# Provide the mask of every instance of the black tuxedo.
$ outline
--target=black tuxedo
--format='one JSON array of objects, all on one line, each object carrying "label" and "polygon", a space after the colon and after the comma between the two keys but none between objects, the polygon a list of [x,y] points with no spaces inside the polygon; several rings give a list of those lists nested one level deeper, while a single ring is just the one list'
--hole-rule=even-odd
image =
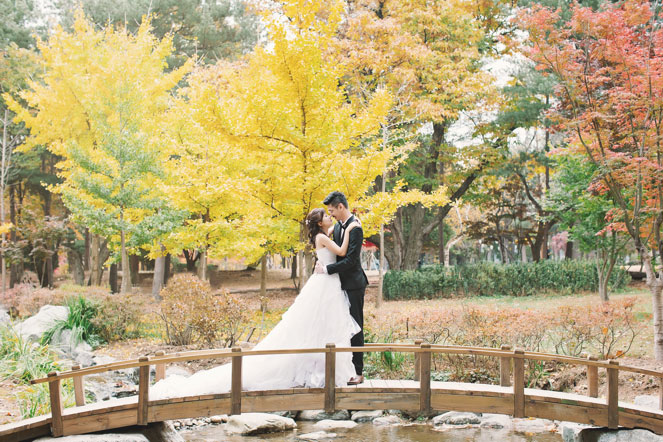
[{"label": "black tuxedo", "polygon": [[[340,278],[342,289],[346,291],[350,304],[350,312],[352,316],[361,328],[361,331],[354,336],[351,340],[351,346],[364,346],[363,319],[363,310],[365,289],[368,284],[368,280],[361,266],[360,254],[363,241],[363,229],[359,226],[351,230],[346,256],[338,259],[336,263],[327,265],[327,274],[333,274],[338,273]],[[356,219],[352,215],[343,225],[339,222],[334,226],[333,239],[336,244],[341,246],[345,232],[344,226],[347,226]],[[355,352],[353,355],[353,362],[357,375],[363,375],[363,352]]]}]

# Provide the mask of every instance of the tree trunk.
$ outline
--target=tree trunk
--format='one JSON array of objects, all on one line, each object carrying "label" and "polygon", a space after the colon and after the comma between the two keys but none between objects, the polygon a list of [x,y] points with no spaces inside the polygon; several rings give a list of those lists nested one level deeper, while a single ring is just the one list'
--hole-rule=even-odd
[{"label": "tree trunk", "polygon": [[101,286],[103,278],[104,266],[110,256],[110,251],[108,248],[108,240],[104,239],[100,244],[99,257],[99,261],[98,278],[95,284]]},{"label": "tree trunk", "polygon": [[171,254],[167,254],[165,258],[164,271],[164,286],[167,285],[169,280],[171,276]]},{"label": "tree trunk", "polygon": [[100,239],[99,235],[93,234],[92,236],[90,252],[90,274],[89,285],[97,285],[100,283],[96,282],[100,279],[99,272],[100,274]]},{"label": "tree trunk", "polygon": [[196,262],[200,259],[200,254],[196,252],[198,251],[192,250],[190,251],[185,249],[183,252],[186,262],[187,271],[192,273],[195,271],[196,267]]},{"label": "tree trunk", "polygon": [[267,283],[267,256],[266,254],[262,256],[261,261],[261,275],[260,290],[260,294],[261,298],[262,298],[266,297]]},{"label": "tree trunk", "polygon": [[121,256],[122,278],[120,293],[122,294],[131,293],[131,273],[129,259],[126,248],[125,239],[125,233],[122,229],[120,233],[121,245]]},{"label": "tree trunk", "polygon": [[305,268],[304,277],[304,283],[306,283],[310,277],[312,273],[314,260],[313,254],[310,250],[305,250],[304,253],[304,259],[305,263],[304,270]]},{"label": "tree trunk", "polygon": [[573,259],[574,247],[574,242],[569,240],[566,245],[565,254],[564,260],[571,260]]},{"label": "tree trunk", "polygon": [[208,277],[207,273],[207,250],[205,249],[199,253],[198,272],[198,276],[202,281],[206,281]]},{"label": "tree trunk", "polygon": [[129,257],[130,277],[131,285],[135,287],[140,285],[139,274],[139,268],[140,260],[139,256],[131,255]]},{"label": "tree trunk", "polygon": [[85,250],[83,260],[83,265],[84,271],[88,271],[89,270],[90,260],[90,234],[89,229],[85,228]]},{"label": "tree trunk", "polygon": [[84,285],[85,281],[85,277],[83,265],[83,261],[80,253],[72,249],[68,249],[67,254],[68,261],[71,273],[73,277],[75,284],[80,285]]},{"label": "tree trunk", "polygon": [[111,291],[112,294],[118,293],[118,267],[117,263],[113,263],[110,265],[109,276],[109,283]]},{"label": "tree trunk", "polygon": [[153,275],[152,294],[156,301],[161,301],[160,292],[164,285],[165,266],[166,260],[166,256],[160,256],[156,258],[155,262]]},{"label": "tree trunk", "polygon": [[605,257],[603,251],[597,251],[598,258],[597,261],[598,283],[599,298],[604,302],[609,300],[608,293],[608,280],[609,278],[606,274],[605,261]]}]

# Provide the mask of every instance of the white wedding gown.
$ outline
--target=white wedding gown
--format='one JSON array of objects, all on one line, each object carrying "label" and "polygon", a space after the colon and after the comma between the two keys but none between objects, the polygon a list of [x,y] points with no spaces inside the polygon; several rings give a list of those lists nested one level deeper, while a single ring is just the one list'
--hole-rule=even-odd
[{"label": "white wedding gown", "polygon": [[[346,293],[342,290],[339,275],[313,274],[277,325],[254,349],[259,350],[307,348],[324,348],[326,344],[333,343],[338,347],[350,347],[350,338],[361,330],[349,312],[349,303]],[[325,357],[323,353],[310,354],[247,356],[242,360],[242,390],[269,390],[302,387],[320,388],[324,386],[325,370]],[[198,372],[188,377],[172,375],[156,383],[150,390],[150,400],[209,394],[225,393],[230,391],[231,381],[231,363]],[[355,375],[351,352],[336,353],[336,367],[335,382],[337,386],[345,386],[348,380]],[[325,265],[335,262],[337,257],[326,248],[317,250],[318,260]]]}]

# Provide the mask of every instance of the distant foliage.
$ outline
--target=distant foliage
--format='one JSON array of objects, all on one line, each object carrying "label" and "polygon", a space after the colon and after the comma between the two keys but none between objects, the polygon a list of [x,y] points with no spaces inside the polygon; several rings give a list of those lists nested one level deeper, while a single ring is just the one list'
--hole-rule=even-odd
[{"label": "distant foliage", "polygon": [[[390,271],[386,273],[384,281],[384,295],[386,299],[420,299],[443,298],[462,296],[527,296],[539,293],[552,292],[572,293],[582,291],[598,291],[598,274],[595,262],[570,260],[560,261],[547,260],[537,263],[517,263],[504,265],[489,263],[450,267],[440,266],[425,267],[420,270],[410,271]],[[630,279],[628,272],[616,266],[611,276],[610,285],[613,289],[624,288]]]},{"label": "distant foliage", "polygon": [[200,280],[196,275],[188,274],[176,274],[161,292],[162,301],[160,312],[160,316],[165,326],[166,338],[169,344],[176,345],[187,345],[197,343],[212,345],[218,342],[228,345],[234,345],[248,319],[248,308],[241,300],[226,292],[214,294],[208,282]]}]

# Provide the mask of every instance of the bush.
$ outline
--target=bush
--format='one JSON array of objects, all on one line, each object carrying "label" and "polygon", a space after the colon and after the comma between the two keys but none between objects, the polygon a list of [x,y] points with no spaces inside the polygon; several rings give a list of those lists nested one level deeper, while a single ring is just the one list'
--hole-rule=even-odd
[{"label": "bush", "polygon": [[97,302],[80,295],[76,297],[70,297],[65,300],[65,304],[69,310],[68,316],[66,320],[58,320],[42,337],[42,343],[47,344],[51,342],[55,336],[61,333],[65,330],[70,330],[72,334],[72,348],[84,341],[95,347],[101,343],[101,339],[93,323],[93,321],[97,315],[99,310],[99,306]]},{"label": "bush", "polygon": [[95,331],[103,341],[108,342],[129,338],[136,334],[140,324],[142,303],[141,298],[135,296],[131,294],[100,294],[93,297],[97,303],[97,314],[91,321]]},{"label": "bush", "polygon": [[46,288],[39,288],[27,283],[21,283],[6,291],[4,295],[0,295],[0,304],[4,305],[8,310],[11,316],[15,318],[23,318],[31,316],[37,313],[42,306],[49,304],[55,305],[60,304],[64,301],[65,296],[63,292]]},{"label": "bush", "polygon": [[160,308],[160,316],[165,325],[167,342],[173,345],[188,345],[194,343],[203,343],[210,345],[220,341],[225,345],[233,345],[241,332],[243,326],[248,320],[247,314],[248,308],[242,301],[226,292],[215,295],[212,291],[208,282],[202,281],[192,274],[176,274],[161,292],[162,302]]},{"label": "bush", "polygon": [[[450,267],[440,266],[431,266],[412,271],[388,271],[384,278],[384,299],[427,299],[457,296],[525,296],[543,292],[559,292],[598,291],[598,275],[595,262],[570,260],[558,261],[547,260],[536,263],[517,263],[504,265],[489,263]],[[624,288],[630,279],[628,272],[616,266],[610,278],[610,285],[613,290]]]}]

